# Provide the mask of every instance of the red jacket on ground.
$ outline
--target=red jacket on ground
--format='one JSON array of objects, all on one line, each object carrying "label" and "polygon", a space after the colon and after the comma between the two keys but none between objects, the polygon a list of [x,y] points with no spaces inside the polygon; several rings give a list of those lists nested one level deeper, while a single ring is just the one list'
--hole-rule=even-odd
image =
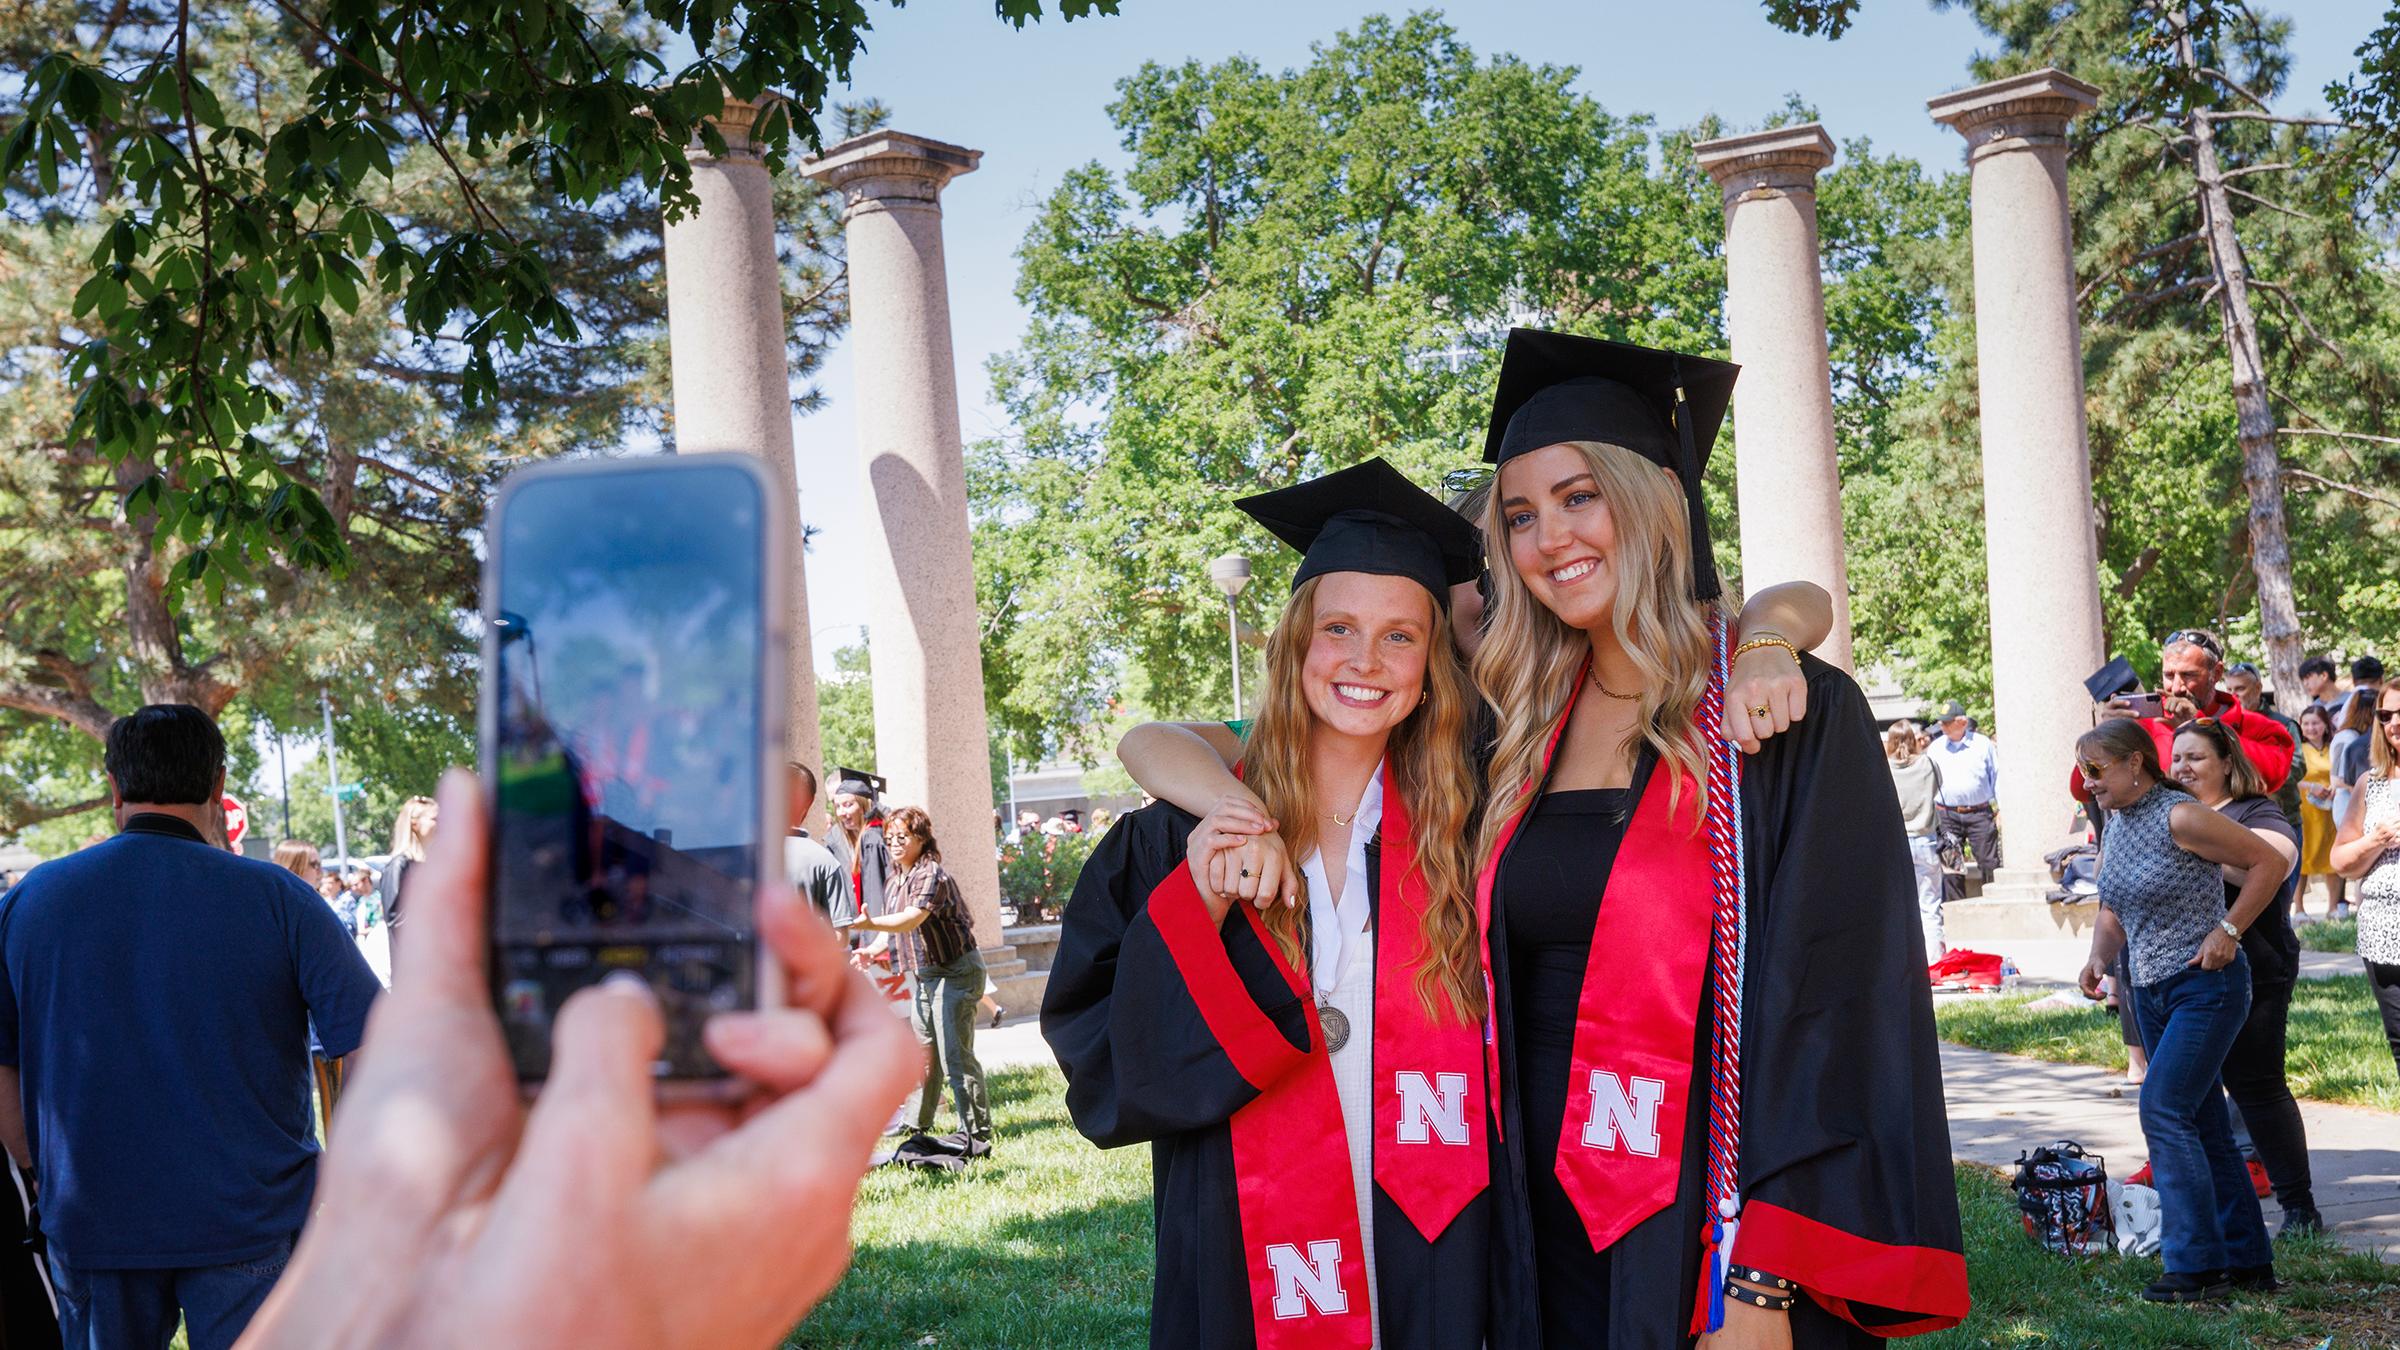
[{"label": "red jacket on ground", "polygon": [[[2267,795],[2279,792],[2289,774],[2295,743],[2290,731],[2274,719],[2241,706],[2229,694],[2215,690],[2216,706],[2204,710],[2202,715],[2215,718],[2233,732],[2248,758],[2265,781]],[[2143,718],[2138,721],[2156,744],[2162,768],[2169,764],[2176,727],[2160,718]],[[2079,768],[2070,768],[2071,790],[2077,802],[2090,803]]]}]

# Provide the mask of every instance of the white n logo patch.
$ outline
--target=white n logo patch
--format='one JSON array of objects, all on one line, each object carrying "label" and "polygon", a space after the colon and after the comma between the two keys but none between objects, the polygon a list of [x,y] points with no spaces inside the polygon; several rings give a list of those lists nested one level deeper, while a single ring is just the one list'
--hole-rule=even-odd
[{"label": "white n logo patch", "polygon": [[1346,1294],[1340,1283],[1340,1242],[1333,1240],[1309,1241],[1305,1258],[1294,1244],[1269,1244],[1265,1254],[1274,1280],[1273,1309],[1276,1319],[1291,1319],[1316,1314],[1339,1314],[1347,1312]]},{"label": "white n logo patch", "polygon": [[1436,1073],[1430,1083],[1424,1073],[1404,1070],[1396,1075],[1395,1086],[1399,1098],[1398,1143],[1423,1144],[1437,1136],[1442,1144],[1463,1146],[1469,1142],[1466,1114],[1468,1078],[1462,1073]]},{"label": "white n logo patch", "polygon": [[1625,1149],[1638,1156],[1656,1158],[1660,1150],[1658,1115],[1665,1091],[1663,1080],[1636,1076],[1628,1081],[1606,1070],[1592,1070],[1589,1082],[1591,1113],[1581,1138],[1584,1146],[1615,1152],[1622,1141]]}]

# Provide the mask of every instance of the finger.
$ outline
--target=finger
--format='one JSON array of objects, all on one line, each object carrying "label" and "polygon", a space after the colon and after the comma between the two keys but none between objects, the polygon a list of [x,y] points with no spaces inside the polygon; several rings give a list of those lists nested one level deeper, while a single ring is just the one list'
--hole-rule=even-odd
[{"label": "finger", "polygon": [[782,988],[776,997],[760,1000],[809,1010],[823,1018],[840,998],[850,957],[848,945],[824,917],[787,885],[762,888],[755,899],[759,934],[781,971]]},{"label": "finger", "polygon": [[1234,871],[1231,852],[1224,850],[1210,852],[1205,862],[1209,893],[1220,896],[1229,894],[1229,883]]},{"label": "finger", "polygon": [[489,1005],[486,931],[488,826],[483,793],[473,774],[454,768],[444,775],[436,793],[442,827],[434,834],[424,862],[408,869],[405,878],[408,954],[394,970],[394,994],[411,999],[428,998],[451,1004]]},{"label": "finger", "polygon": [[1808,697],[1806,680],[1804,676],[1789,682],[1783,693],[1782,702],[1787,726],[1805,720],[1807,712]]},{"label": "finger", "polygon": [[1750,703],[1736,697],[1729,699],[1724,714],[1726,733],[1745,753],[1754,754],[1762,747],[1749,711]]},{"label": "finger", "polygon": [[1244,835],[1256,835],[1271,832],[1273,823],[1264,813],[1245,807],[1221,807],[1210,818],[1210,823],[1216,828],[1232,833]]},{"label": "finger", "polygon": [[1298,869],[1291,866],[1287,858],[1279,859],[1279,891],[1287,907],[1296,908],[1300,903],[1303,894],[1302,877]]},{"label": "finger", "polygon": [[833,1049],[825,1019],[812,1010],[794,1008],[719,1014],[704,1024],[703,1037],[707,1050],[724,1068],[778,1095],[798,1089],[813,1079],[823,1068]]},{"label": "finger", "polygon": [[639,976],[620,971],[568,998],[554,1026],[551,1072],[529,1117],[516,1164],[502,1185],[494,1214],[547,1242],[590,1221],[619,1217],[647,1180],[657,1160],[652,1064],[664,1044],[664,1022],[656,999]]}]

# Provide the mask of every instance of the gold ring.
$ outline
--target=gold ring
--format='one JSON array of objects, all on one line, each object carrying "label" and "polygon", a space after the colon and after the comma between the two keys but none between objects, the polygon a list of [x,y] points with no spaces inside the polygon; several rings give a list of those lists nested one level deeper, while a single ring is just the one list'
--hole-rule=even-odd
[{"label": "gold ring", "polygon": [[1759,719],[1767,719],[1770,715],[1771,709],[1764,705],[1751,708],[1750,712],[1753,717]]}]

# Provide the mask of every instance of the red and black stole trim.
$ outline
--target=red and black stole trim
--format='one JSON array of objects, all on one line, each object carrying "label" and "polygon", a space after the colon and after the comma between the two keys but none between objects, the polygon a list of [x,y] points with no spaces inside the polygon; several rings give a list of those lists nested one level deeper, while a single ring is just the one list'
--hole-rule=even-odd
[{"label": "red and black stole trim", "polygon": [[[1244,1252],[1259,1350],[1349,1350],[1373,1343],[1369,1290],[1340,1102],[1306,975],[1281,955],[1250,903],[1237,903],[1224,922],[1248,922],[1307,1013],[1309,1045],[1295,1049],[1247,992],[1186,866],[1179,866],[1152,891],[1147,908],[1209,1028],[1235,1067],[1261,1094],[1229,1122]],[[1373,1179],[1430,1242],[1488,1183],[1486,1086],[1477,1064],[1480,1028],[1454,1017],[1429,1015],[1416,992],[1415,967],[1423,952],[1421,920],[1427,898],[1405,803],[1386,769],[1378,892],[1373,1047]]]}]

